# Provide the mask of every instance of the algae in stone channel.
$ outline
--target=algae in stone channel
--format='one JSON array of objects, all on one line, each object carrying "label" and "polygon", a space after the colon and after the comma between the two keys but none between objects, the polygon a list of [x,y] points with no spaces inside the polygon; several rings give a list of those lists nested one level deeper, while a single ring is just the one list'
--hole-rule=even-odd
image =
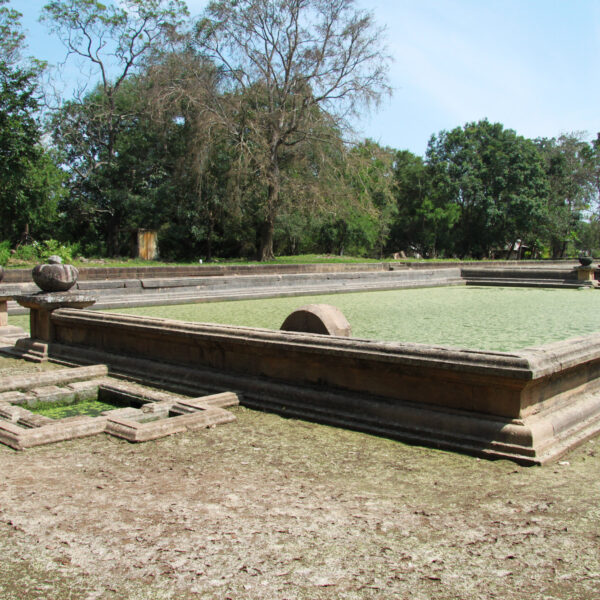
[{"label": "algae in stone channel", "polygon": [[100,415],[102,412],[124,407],[124,403],[109,403],[92,399],[74,403],[70,402],[40,402],[32,407],[27,407],[30,411],[56,420],[79,415],[85,415],[94,417]]},{"label": "algae in stone channel", "polygon": [[584,335],[600,330],[600,294],[594,290],[573,290],[460,286],[343,294],[337,294],[164,306],[142,307],[114,310],[119,312],[189,321],[227,324],[278,329],[289,313],[300,306],[309,303],[329,303],[339,308],[351,324],[353,337],[392,341],[411,342],[486,350],[509,351]]}]

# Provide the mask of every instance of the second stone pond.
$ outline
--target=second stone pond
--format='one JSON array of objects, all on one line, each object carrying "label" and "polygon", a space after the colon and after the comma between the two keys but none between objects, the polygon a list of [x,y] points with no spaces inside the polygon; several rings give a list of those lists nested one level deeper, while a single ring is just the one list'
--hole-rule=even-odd
[{"label": "second stone pond", "polygon": [[[460,286],[343,294],[322,295],[161,306],[138,307],[112,310],[117,312],[199,322],[206,322],[278,329],[289,314],[302,305],[312,303],[332,304],[341,310],[351,324],[353,337],[392,341],[412,342],[486,350],[510,351],[584,335],[600,330],[600,293],[595,290],[570,290]],[[28,316],[10,316],[10,323],[27,327]]]}]

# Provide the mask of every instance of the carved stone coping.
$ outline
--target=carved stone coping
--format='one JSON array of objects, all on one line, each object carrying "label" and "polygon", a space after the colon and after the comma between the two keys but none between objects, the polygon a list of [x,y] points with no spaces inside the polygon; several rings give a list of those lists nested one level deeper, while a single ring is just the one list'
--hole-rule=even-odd
[{"label": "carved stone coping", "polygon": [[85,294],[67,293],[38,293],[40,294],[22,295],[15,296],[14,299],[22,306],[26,308],[50,311],[61,308],[83,309],[92,305],[97,301],[96,297]]},{"label": "carved stone coping", "polygon": [[85,381],[91,379],[105,377],[108,375],[108,369],[106,365],[100,364],[76,368],[59,369],[35,373],[29,373],[0,378],[0,393],[17,390],[23,391],[38,387],[45,386],[55,385],[59,383],[66,384]]},{"label": "carved stone coping", "polygon": [[82,309],[93,305],[96,301],[96,297],[85,294],[69,293],[49,293],[43,292],[35,294],[15,296],[15,300],[22,306],[30,309],[30,339],[19,339],[17,351],[21,352],[24,357],[33,360],[45,360],[47,356],[47,348],[35,349],[39,342],[48,343],[53,340],[53,328],[49,317],[53,311],[59,308]]}]

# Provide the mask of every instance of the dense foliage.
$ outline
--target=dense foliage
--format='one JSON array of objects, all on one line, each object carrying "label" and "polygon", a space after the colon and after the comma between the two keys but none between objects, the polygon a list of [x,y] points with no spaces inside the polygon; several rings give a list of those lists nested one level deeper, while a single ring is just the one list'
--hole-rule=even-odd
[{"label": "dense foliage", "polygon": [[158,230],[161,257],[169,259],[228,257],[269,258],[274,254],[328,253],[382,257],[396,252],[427,257],[471,257],[552,256],[599,251],[600,136],[590,144],[582,133],[557,138],[529,140],[500,124],[482,120],[432,135],[424,158],[367,140],[349,143],[346,116],[387,93],[386,59],[381,52],[381,30],[350,0],[226,0],[210,2],[200,18],[191,20],[183,0],[127,0],[102,3],[96,0],[52,0],[43,10],[43,20],[64,42],[68,53],[90,67],[78,93],[47,111],[45,137],[40,122],[40,62],[21,58],[24,40],[17,12],[0,2],[0,238],[14,247],[33,238],[40,243],[30,251],[67,241],[85,255],[134,255],[138,228]]},{"label": "dense foliage", "polygon": [[27,237],[30,231],[36,235],[44,235],[50,232],[56,217],[57,204],[61,194],[61,174],[50,154],[41,144],[42,131],[37,117],[38,109],[38,78],[43,66],[32,60],[24,60],[21,56],[24,38],[20,28],[19,13],[4,6],[7,0],[0,0],[0,240],[8,240],[14,244]]}]

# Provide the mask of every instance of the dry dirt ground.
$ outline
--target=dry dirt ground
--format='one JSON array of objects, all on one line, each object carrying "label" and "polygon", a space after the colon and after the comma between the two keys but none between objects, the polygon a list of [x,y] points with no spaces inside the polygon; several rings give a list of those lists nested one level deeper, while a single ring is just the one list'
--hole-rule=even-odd
[{"label": "dry dirt ground", "polygon": [[[252,411],[241,407],[234,409],[238,421],[212,429],[135,445],[104,435],[17,452],[0,445],[0,599],[154,599],[404,599],[600,599],[600,439],[589,441],[557,464],[541,468],[523,468],[506,461],[490,462],[448,452],[410,446],[391,440]],[[27,368],[22,363],[0,358],[0,373]]]}]

